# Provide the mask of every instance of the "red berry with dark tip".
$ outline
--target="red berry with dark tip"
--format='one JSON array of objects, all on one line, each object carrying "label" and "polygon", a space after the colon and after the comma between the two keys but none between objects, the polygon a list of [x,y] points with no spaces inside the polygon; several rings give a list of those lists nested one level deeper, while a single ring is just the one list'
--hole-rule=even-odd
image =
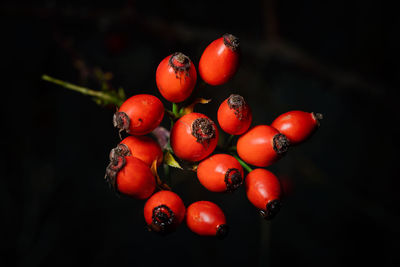
[{"label": "red berry with dark tip", "polygon": [[198,113],[189,113],[180,118],[173,126],[170,137],[171,146],[176,156],[183,160],[195,162],[204,159],[213,152],[216,147],[218,140],[218,130],[214,122],[205,115]]},{"label": "red berry with dark tip", "polygon": [[315,132],[319,125],[319,121],[323,118],[322,114],[318,113],[310,112],[312,113],[301,111],[289,111],[279,116],[275,119],[271,125],[273,127],[283,134],[290,140],[291,144],[298,144],[306,140]]},{"label": "red berry with dark tip", "polygon": [[190,59],[185,55],[181,53],[175,53],[162,60],[157,69],[156,74],[156,83],[158,88],[160,92],[166,100],[176,103],[181,102],[187,99],[191,94],[195,86],[197,78],[197,74],[194,66]]},{"label": "red berry with dark tip", "polygon": [[252,128],[239,138],[237,144],[237,150],[239,157],[247,163],[260,167],[264,167],[268,166],[272,164],[278,160],[285,154],[288,149],[289,145],[289,141],[284,135],[280,133],[274,128],[270,126],[266,125],[259,125]]},{"label": "red berry with dark tip", "polygon": [[271,219],[279,212],[281,205],[281,186],[279,181],[275,175],[271,172],[267,170],[263,169],[255,169],[248,174],[245,181],[246,189],[246,193],[249,200],[252,204],[260,210],[260,214],[267,220]]},{"label": "red berry with dark tip", "polygon": [[229,229],[226,223],[226,219],[224,214],[219,206],[209,201],[199,201],[194,203],[193,203],[187,208],[186,217],[186,222],[189,229],[195,233],[199,235],[208,236],[216,236],[220,238],[224,238],[228,233]]},{"label": "red berry with dark tip", "polygon": [[147,224],[149,228],[153,231],[163,233],[168,233],[174,231],[179,224],[184,220],[185,214],[186,209],[182,200],[176,193],[169,191],[159,191],[149,198],[146,203],[144,207],[144,217]]},{"label": "red berry with dark tip", "polygon": [[112,158],[113,154],[117,153],[124,156],[132,156],[138,158],[144,162],[150,167],[156,159],[158,167],[162,163],[163,155],[162,151],[159,145],[156,141],[151,138],[147,136],[128,136],[119,143],[115,148],[111,150],[110,155],[110,159]]},{"label": "red berry with dark tip", "polygon": [[203,80],[207,83],[214,86],[223,84],[230,80],[234,75],[238,69],[239,61],[239,39],[231,34],[224,34],[222,37],[212,42],[204,51],[200,59],[199,64],[199,73]]},{"label": "red berry with dark tip", "polygon": [[116,191],[116,192],[124,194],[134,198],[141,199],[145,199],[151,196],[155,189],[155,178],[152,173],[148,165],[139,159],[131,156],[123,156],[115,153],[110,160],[110,164],[108,166],[106,170],[106,174],[105,178],[109,183]]},{"label": "red berry with dark tip", "polygon": [[155,129],[161,122],[163,118],[164,114],[164,107],[161,101],[156,97],[152,95],[144,94],[138,94],[140,95],[135,95],[127,99],[121,106],[118,111],[114,115],[113,122],[115,127],[119,128],[121,132],[124,130],[128,133],[132,135],[144,135],[149,133]]},{"label": "red berry with dark tip", "polygon": [[239,162],[232,156],[227,154],[215,154],[205,159],[198,165],[197,172],[197,176],[201,184],[206,188],[211,191],[216,192],[231,192],[235,190],[242,185],[244,178],[243,173],[243,169]]},{"label": "red berry with dark tip", "polygon": [[233,93],[230,97],[223,101],[218,110],[218,121],[221,128],[227,133],[233,135],[240,135],[246,132],[249,128],[251,124],[252,120],[252,113],[248,105],[242,96],[234,94]]}]

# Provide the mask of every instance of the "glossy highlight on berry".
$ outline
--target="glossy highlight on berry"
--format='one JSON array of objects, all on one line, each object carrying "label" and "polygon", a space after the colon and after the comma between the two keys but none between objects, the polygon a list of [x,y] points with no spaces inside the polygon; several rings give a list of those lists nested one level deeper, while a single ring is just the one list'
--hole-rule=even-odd
[{"label": "glossy highlight on berry", "polygon": [[202,79],[207,83],[214,86],[221,85],[229,81],[233,77],[236,72],[238,68],[239,62],[239,39],[231,34],[224,34],[222,37],[212,42],[204,51],[200,59],[199,66],[199,73]]},{"label": "glossy highlight on berry", "polygon": [[163,190],[156,193],[148,199],[144,207],[144,214],[145,220],[149,228],[149,230],[164,234],[174,231],[183,220],[185,215],[186,209],[182,200],[177,194],[171,191],[167,191]]},{"label": "glossy highlight on berry", "polygon": [[170,139],[172,148],[176,156],[183,160],[194,162],[199,161],[205,158],[213,152],[217,145],[219,135],[218,130],[214,122],[205,115],[200,113],[193,112],[185,115],[178,120],[174,125],[171,131]]},{"label": "glossy highlight on berry", "polygon": [[273,219],[280,210],[281,206],[281,196],[282,192],[280,183],[276,176],[271,172],[267,170],[263,169],[255,169],[248,174],[245,181],[246,189],[246,193],[249,200],[254,206],[258,208],[261,216],[267,220]]},{"label": "glossy highlight on berry", "polygon": [[178,52],[171,55],[162,60],[158,67],[156,71],[156,83],[159,90],[163,97],[167,100],[174,103],[178,103],[183,101],[187,99],[191,94],[196,84],[197,78],[197,73],[195,67],[191,61],[187,56],[183,54]]},{"label": "glossy highlight on berry", "polygon": [[155,129],[161,122],[163,118],[164,114],[164,107],[161,101],[156,97],[152,95],[144,94],[138,94],[140,95],[135,95],[127,99],[121,106],[118,111],[114,114],[113,121],[114,127],[119,128],[120,132],[125,130],[128,134],[135,135],[144,135],[149,133]]},{"label": "glossy highlight on berry", "polygon": [[243,169],[239,162],[232,156],[227,154],[215,154],[205,159],[198,165],[197,170],[197,176],[201,184],[206,188],[211,191],[216,192],[232,192],[241,186],[244,180]]},{"label": "glossy highlight on berry", "polygon": [[209,201],[199,201],[191,204],[187,209],[186,218],[186,222],[189,229],[193,232],[199,235],[208,236],[216,236],[221,239],[225,238],[229,231],[229,227],[226,223],[226,219],[223,212],[219,206]]},{"label": "glossy highlight on berry", "polygon": [[230,97],[223,101],[218,110],[218,122],[221,128],[227,133],[233,135],[240,135],[246,132],[249,128],[251,124],[252,120],[252,113],[250,108],[242,96],[233,93]]}]

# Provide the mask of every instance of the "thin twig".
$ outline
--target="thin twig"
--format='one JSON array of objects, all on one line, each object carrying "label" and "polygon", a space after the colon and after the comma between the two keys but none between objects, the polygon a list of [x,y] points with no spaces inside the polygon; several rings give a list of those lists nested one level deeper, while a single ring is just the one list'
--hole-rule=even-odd
[{"label": "thin twig", "polygon": [[68,89],[78,92],[85,95],[92,96],[113,104],[117,105],[118,107],[122,105],[123,101],[123,100],[119,98],[103,92],[76,85],[71,83],[54,78],[45,74],[41,76],[43,80],[56,84]]}]

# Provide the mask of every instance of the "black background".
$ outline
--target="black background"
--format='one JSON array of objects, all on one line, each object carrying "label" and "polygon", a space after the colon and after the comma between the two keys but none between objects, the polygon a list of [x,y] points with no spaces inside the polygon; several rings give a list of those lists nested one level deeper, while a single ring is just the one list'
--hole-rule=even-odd
[{"label": "black background", "polygon": [[[399,227],[398,160],[395,152],[399,142],[397,93],[399,81],[399,22],[395,8],[379,1],[275,1],[94,1],[39,1],[24,4],[14,0],[0,3],[2,123],[0,199],[1,209],[0,266],[294,266],[356,266],[360,265],[399,266]],[[270,167],[290,188],[280,214],[271,222],[263,221],[246,198],[243,188],[233,194],[208,193],[190,171],[173,171],[173,188],[183,199],[186,205],[198,200],[211,200],[223,207],[231,227],[230,235],[224,241],[196,236],[184,224],[173,234],[163,237],[144,231],[143,202],[113,195],[103,180],[109,150],[118,143],[119,137],[111,122],[114,108],[100,108],[90,98],[43,81],[39,78],[45,73],[58,78],[95,89],[99,88],[92,71],[97,68],[113,74],[112,85],[124,88],[128,96],[144,92],[156,95],[169,107],[156,88],[155,71],[158,64],[165,56],[177,51],[185,53],[197,64],[203,50],[209,43],[227,32],[237,35],[241,39],[242,59],[238,73],[228,84],[214,88],[209,85],[195,91],[195,95],[213,99],[212,103],[196,108],[215,120],[218,104],[233,92],[243,95],[252,106],[254,117],[253,125],[268,124],[281,113],[294,109],[322,112],[325,117],[319,130],[309,141],[293,149],[281,161]],[[169,126],[166,117],[162,125]]]}]

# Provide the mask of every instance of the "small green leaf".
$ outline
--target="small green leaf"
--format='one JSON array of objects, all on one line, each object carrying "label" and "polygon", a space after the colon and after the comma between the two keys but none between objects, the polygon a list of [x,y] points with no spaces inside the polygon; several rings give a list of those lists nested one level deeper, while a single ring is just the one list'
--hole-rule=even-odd
[{"label": "small green leaf", "polygon": [[180,165],[176,160],[172,154],[168,151],[166,151],[164,155],[164,163],[165,163],[169,166],[176,168],[183,169]]}]

